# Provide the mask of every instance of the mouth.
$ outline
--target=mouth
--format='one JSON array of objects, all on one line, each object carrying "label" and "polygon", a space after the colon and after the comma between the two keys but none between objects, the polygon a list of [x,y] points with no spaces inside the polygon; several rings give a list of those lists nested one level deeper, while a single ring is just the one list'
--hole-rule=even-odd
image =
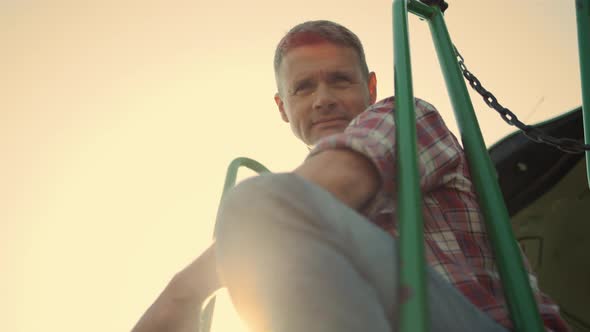
[{"label": "mouth", "polygon": [[320,120],[316,122],[313,123],[313,127],[325,128],[330,127],[337,127],[346,126],[351,122],[347,119],[343,118],[333,118],[335,119],[330,119]]}]

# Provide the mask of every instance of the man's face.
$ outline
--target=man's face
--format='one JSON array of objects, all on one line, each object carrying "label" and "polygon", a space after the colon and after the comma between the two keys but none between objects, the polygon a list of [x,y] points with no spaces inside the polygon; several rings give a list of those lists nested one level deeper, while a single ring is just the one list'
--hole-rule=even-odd
[{"label": "man's face", "polygon": [[351,120],[376,101],[376,78],[374,73],[370,73],[368,80],[363,76],[357,54],[352,48],[344,47],[325,42],[317,44],[296,47],[286,53],[279,68],[278,77],[279,92],[274,97],[283,120],[289,123],[294,134],[305,143],[310,146],[316,143],[319,139],[328,135],[341,132],[347,127]]}]

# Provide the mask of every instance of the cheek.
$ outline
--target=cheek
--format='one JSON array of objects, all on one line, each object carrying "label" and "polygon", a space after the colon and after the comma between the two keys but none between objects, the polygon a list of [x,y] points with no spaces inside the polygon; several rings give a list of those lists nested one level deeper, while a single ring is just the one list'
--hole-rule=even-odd
[{"label": "cheek", "polygon": [[368,108],[370,101],[370,97],[363,93],[359,93],[354,95],[354,98],[350,98],[347,103],[349,111],[355,116],[361,113]]},{"label": "cheek", "polygon": [[299,104],[295,107],[291,107],[288,115],[289,119],[289,123],[293,133],[298,137],[306,135],[308,119],[309,118],[309,114],[303,106]]},{"label": "cheek", "polygon": [[311,104],[306,100],[301,100],[296,103],[292,104],[291,113],[291,118],[292,122],[296,122],[300,124],[304,123],[309,119],[311,110]]}]

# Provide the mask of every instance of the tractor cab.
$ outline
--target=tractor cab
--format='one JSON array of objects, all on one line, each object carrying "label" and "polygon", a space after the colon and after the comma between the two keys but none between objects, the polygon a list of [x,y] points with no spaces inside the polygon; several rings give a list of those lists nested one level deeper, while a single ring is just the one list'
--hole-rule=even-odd
[{"label": "tractor cab", "polygon": [[[539,287],[559,304],[561,315],[574,331],[590,331],[590,261],[587,256],[590,251],[590,224],[587,219],[590,214],[590,192],[586,179],[586,162],[583,154],[572,154],[532,141],[521,132],[516,132],[502,139],[488,150],[497,171],[497,177],[510,217],[515,238],[520,245],[538,279]],[[582,107],[576,109],[535,126],[544,132],[556,137],[580,140],[584,139]]]}]

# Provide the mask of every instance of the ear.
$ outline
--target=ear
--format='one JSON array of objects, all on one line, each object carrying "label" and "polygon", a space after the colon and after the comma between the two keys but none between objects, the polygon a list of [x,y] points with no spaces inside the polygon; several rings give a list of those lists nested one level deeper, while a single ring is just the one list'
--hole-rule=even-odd
[{"label": "ear", "polygon": [[370,72],[369,75],[367,85],[368,83],[368,87],[370,98],[370,105],[374,104],[376,102],[377,94],[377,80],[375,72]]},{"label": "ear", "polygon": [[284,103],[280,96],[281,95],[277,92],[274,97],[276,103],[282,118],[284,122],[289,122],[289,120],[284,108]]}]

